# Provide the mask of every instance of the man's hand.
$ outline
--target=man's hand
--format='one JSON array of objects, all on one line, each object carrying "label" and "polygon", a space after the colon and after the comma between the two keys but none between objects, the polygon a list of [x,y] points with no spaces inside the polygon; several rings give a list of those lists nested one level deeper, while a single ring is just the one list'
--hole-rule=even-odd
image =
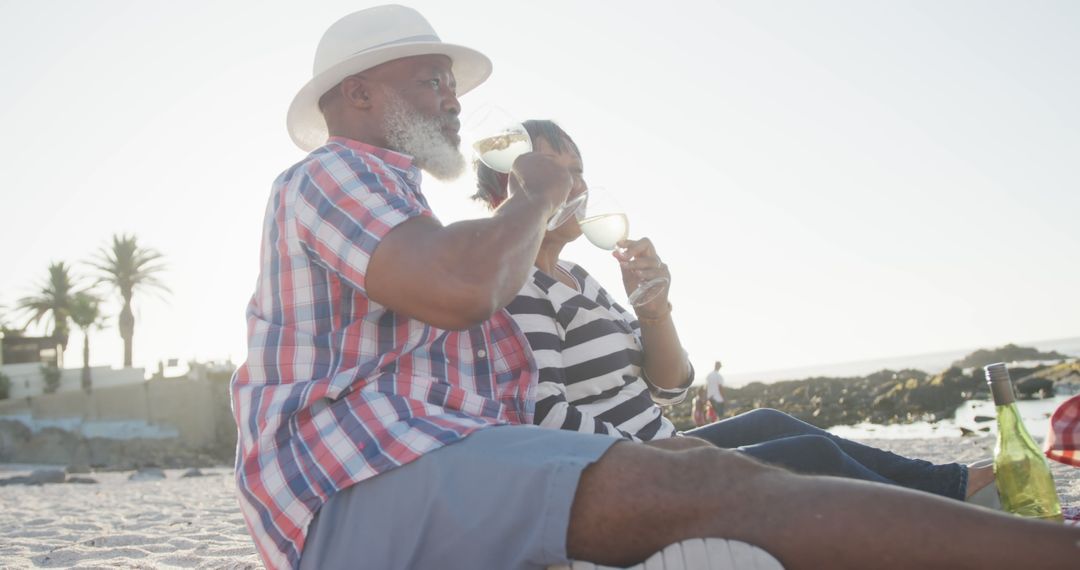
[{"label": "man's hand", "polygon": [[511,196],[522,194],[531,200],[544,202],[550,205],[549,212],[553,211],[565,201],[571,189],[573,181],[569,171],[563,166],[557,163],[551,155],[535,152],[531,152],[522,155],[516,159],[509,177],[509,192]]}]

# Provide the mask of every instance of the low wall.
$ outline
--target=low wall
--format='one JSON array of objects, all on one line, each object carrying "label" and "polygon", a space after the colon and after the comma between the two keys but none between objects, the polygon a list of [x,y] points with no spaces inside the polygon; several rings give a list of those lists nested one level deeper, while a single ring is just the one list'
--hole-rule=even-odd
[{"label": "low wall", "polygon": [[95,388],[88,394],[81,390],[0,401],[0,461],[34,463],[84,463],[89,465],[142,464],[212,464],[231,463],[236,441],[236,432],[229,405],[228,378],[194,379],[184,378],[156,379],[118,386]]},{"label": "low wall", "polygon": [[[5,364],[1,371],[11,380],[10,399],[43,396],[45,391],[45,384],[40,364],[36,363]],[[91,382],[94,389],[137,384],[144,382],[145,369],[141,368],[131,368],[115,369],[105,366],[91,368]],[[82,368],[68,368],[61,370],[60,383],[55,393],[82,391]]]}]

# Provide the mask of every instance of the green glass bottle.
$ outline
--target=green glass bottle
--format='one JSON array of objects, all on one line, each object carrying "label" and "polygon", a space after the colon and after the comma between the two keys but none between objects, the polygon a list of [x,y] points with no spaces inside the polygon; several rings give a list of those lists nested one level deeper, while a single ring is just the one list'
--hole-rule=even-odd
[{"label": "green glass bottle", "polygon": [[996,482],[1003,509],[1019,516],[1059,521],[1063,520],[1062,513],[1054,482],[1047,461],[1030,436],[1023,423],[1016,404],[1014,391],[1008,370],[1004,363],[995,363],[985,367],[986,377],[991,389],[997,412],[998,434],[995,450],[994,467]]}]

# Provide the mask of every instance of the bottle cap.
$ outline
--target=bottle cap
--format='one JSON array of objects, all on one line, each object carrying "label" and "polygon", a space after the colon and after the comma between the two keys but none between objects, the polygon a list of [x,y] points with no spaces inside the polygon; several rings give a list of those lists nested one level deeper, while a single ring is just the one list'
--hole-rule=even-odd
[{"label": "bottle cap", "polygon": [[1010,382],[1010,377],[1008,369],[1005,363],[994,363],[984,367],[987,382],[991,384],[997,382]]}]

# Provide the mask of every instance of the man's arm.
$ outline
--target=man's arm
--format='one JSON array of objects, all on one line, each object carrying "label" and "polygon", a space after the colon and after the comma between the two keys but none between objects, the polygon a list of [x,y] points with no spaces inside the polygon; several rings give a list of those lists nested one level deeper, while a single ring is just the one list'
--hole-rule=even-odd
[{"label": "man's arm", "polygon": [[431,218],[417,217],[400,224],[383,238],[372,254],[367,273],[367,293],[371,299],[395,311],[443,329],[460,330],[484,321],[512,300],[523,284],[534,261],[545,231],[546,221],[556,206],[564,201],[572,183],[569,173],[545,155],[530,153],[516,160],[511,178],[511,197],[488,219],[461,221],[445,227]]}]

